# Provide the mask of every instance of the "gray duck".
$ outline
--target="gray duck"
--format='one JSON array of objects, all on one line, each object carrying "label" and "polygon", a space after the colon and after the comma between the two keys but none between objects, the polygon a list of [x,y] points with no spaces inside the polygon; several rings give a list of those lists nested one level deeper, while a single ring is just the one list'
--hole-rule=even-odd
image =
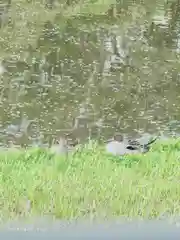
[{"label": "gray duck", "polygon": [[63,136],[63,137],[61,136],[57,142],[57,144],[53,144],[50,149],[51,153],[57,154],[60,155],[68,155],[68,153],[73,151],[74,150],[76,145],[78,144],[77,142],[69,143],[68,142],[67,136]]},{"label": "gray duck", "polygon": [[154,139],[144,144],[140,144],[137,140],[129,140],[126,142],[125,143],[123,136],[120,134],[116,134],[113,139],[109,141],[106,145],[106,151],[114,155],[121,155],[132,154],[145,153],[149,151],[150,149],[150,145],[155,142],[157,138]]}]

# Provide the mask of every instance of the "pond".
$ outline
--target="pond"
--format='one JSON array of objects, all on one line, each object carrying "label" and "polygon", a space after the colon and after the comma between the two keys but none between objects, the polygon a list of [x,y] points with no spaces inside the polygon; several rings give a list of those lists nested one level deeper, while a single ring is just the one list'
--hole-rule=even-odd
[{"label": "pond", "polygon": [[[1,45],[0,88],[0,129],[1,133],[0,142],[3,146],[10,143],[28,145],[50,142],[63,133],[69,133],[74,137],[83,141],[89,138],[105,139],[113,135],[117,131],[132,136],[141,135],[145,133],[155,134],[164,133],[171,135],[180,133],[180,77],[179,72],[180,44],[180,6],[178,1],[157,1],[152,3],[135,1],[120,1],[115,4],[109,4],[108,9],[101,14],[97,12],[77,14],[66,16],[62,14],[57,14],[52,21],[47,20],[41,27],[34,44],[30,44],[28,40],[36,26],[35,24],[30,28],[21,21],[22,28],[29,30],[28,35],[20,36],[13,24],[13,6],[9,0],[8,11],[10,21],[3,25],[1,20],[0,38],[5,40]],[[58,1],[49,1],[50,5],[46,6],[46,12],[52,13],[58,6]],[[8,27],[12,29],[11,41],[5,39],[5,31]],[[16,39],[20,46],[13,50],[13,43]],[[23,6],[19,5],[20,12],[23,16]],[[21,48],[21,38],[26,48]],[[41,19],[44,13],[40,13]],[[32,4],[30,0],[27,4]],[[5,55],[3,50],[7,50]]]}]

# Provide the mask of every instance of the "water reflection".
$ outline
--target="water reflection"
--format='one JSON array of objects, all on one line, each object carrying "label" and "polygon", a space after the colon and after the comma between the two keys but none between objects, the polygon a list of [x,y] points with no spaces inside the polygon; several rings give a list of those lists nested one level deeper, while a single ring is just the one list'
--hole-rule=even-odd
[{"label": "water reflection", "polygon": [[[80,16],[68,19],[65,23],[60,23],[58,16],[54,24],[47,22],[41,35],[38,40],[35,49],[28,45],[24,56],[26,56],[24,60],[18,60],[14,55],[4,60],[0,69],[0,85],[1,93],[0,97],[1,131],[1,136],[3,144],[7,141],[10,135],[14,136],[15,142],[30,144],[39,141],[48,142],[57,137],[62,132],[72,133],[75,137],[81,140],[92,138],[109,137],[117,130],[134,136],[146,132],[153,133],[159,131],[179,132],[179,125],[172,130],[168,124],[173,120],[179,120],[179,109],[180,103],[179,87],[180,87],[178,70],[179,66],[179,2],[175,1],[167,5],[158,5],[154,8],[140,5],[130,8],[131,1],[124,3],[118,3],[114,13],[114,7],[108,11],[107,17],[99,15],[95,16]],[[23,116],[26,116],[25,127],[22,127]],[[141,13],[141,17],[138,14],[137,8]]]}]

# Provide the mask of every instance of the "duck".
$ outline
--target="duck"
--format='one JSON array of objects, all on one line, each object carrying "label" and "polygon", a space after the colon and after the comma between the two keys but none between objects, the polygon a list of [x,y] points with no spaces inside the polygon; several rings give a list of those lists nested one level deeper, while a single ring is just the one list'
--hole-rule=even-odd
[{"label": "duck", "polygon": [[53,144],[50,148],[50,152],[56,154],[61,155],[65,155],[67,156],[69,152],[72,152],[77,144],[77,142],[74,142],[70,144],[68,142],[67,136],[60,136],[59,139],[56,144]]},{"label": "duck", "polygon": [[130,139],[131,140],[125,141],[123,135],[121,134],[116,134],[106,145],[106,151],[111,154],[116,155],[123,155],[132,154],[145,153],[149,151],[150,149],[150,145],[155,142],[157,138],[153,139],[152,140],[147,142],[148,143],[141,144],[139,141]]}]

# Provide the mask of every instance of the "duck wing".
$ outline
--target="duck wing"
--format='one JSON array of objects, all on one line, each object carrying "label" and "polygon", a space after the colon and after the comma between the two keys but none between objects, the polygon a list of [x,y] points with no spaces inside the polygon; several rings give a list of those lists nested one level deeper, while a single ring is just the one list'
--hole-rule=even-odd
[{"label": "duck wing", "polygon": [[150,149],[151,144],[153,144],[158,138],[159,137],[154,137],[156,138],[151,139],[148,143],[144,144],[141,145],[141,147],[143,150],[143,152],[148,152]]},{"label": "duck wing", "polygon": [[140,146],[136,145],[128,145],[127,144],[126,149],[131,150],[138,150]]},{"label": "duck wing", "polygon": [[158,138],[158,136],[152,139],[146,144],[144,144],[148,146],[155,142]]},{"label": "duck wing", "polygon": [[145,144],[141,144],[139,141],[135,140],[128,140],[128,143],[126,147],[128,150],[133,150],[131,151],[135,150],[138,150],[143,149],[143,152],[146,152],[150,150],[150,145],[155,142],[158,138],[159,137],[156,137],[150,140],[146,143]]},{"label": "duck wing", "polygon": [[137,150],[141,148],[141,146],[140,142],[136,141],[138,140],[133,140],[132,139],[128,140],[128,142],[126,148],[129,150]]}]

